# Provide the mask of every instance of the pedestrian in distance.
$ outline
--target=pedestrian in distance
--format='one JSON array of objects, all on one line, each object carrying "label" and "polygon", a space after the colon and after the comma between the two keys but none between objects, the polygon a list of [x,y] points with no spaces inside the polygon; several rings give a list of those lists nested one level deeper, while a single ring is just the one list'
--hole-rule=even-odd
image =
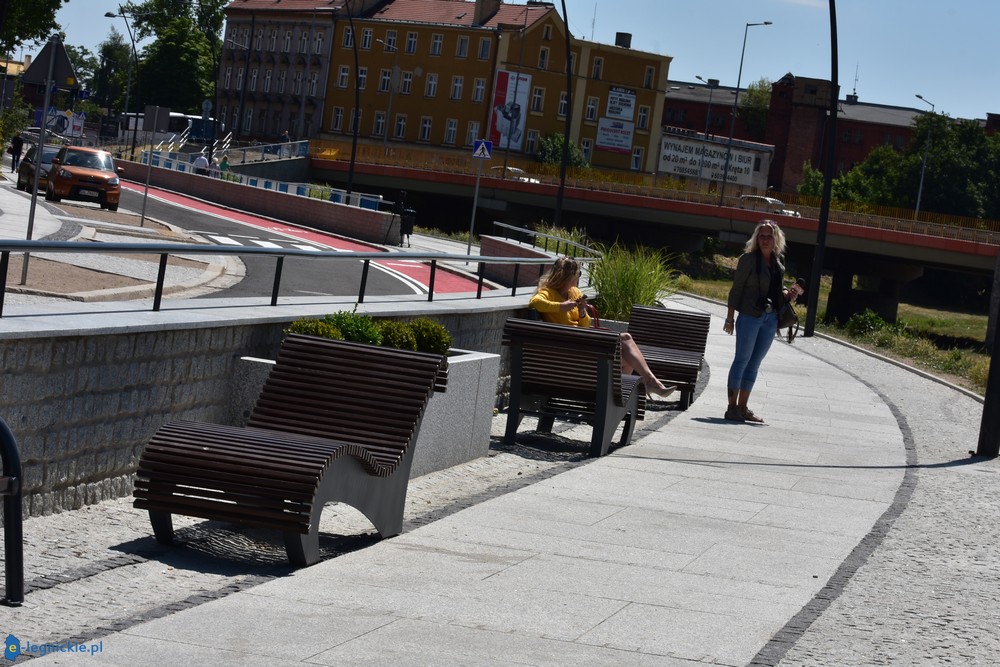
[{"label": "pedestrian in distance", "polygon": [[11,141],[11,172],[17,171],[20,163],[24,142],[20,135],[15,135]]},{"label": "pedestrian in distance", "polygon": [[213,157],[212,161],[209,167],[208,175],[213,178],[219,178],[221,171],[220,163],[218,158]]},{"label": "pedestrian in distance", "polygon": [[207,176],[209,173],[209,163],[207,157],[202,153],[200,153],[193,162],[193,166],[196,174]]},{"label": "pedestrian in distance", "polygon": [[228,155],[224,155],[219,166],[221,174],[227,174],[230,170],[230,164],[229,160]]},{"label": "pedestrian in distance", "polygon": [[784,234],[774,220],[764,220],[756,226],[738,261],[727,303],[728,309],[723,328],[728,335],[736,335],[735,355],[728,376],[728,405],[725,415],[725,420],[763,424],[763,420],[748,407],[748,401],[754,386],[760,365],[774,340],[777,329],[779,307],[782,301],[794,301],[799,293],[798,287],[790,291],[783,288],[784,268],[782,261],[786,243]]}]

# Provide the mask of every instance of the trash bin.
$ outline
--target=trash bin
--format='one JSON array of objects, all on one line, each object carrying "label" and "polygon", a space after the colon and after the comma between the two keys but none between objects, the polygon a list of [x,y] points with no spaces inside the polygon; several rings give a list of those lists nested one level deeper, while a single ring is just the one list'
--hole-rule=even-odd
[{"label": "trash bin", "polygon": [[403,246],[403,237],[406,237],[408,248],[410,245],[410,240],[409,238],[413,232],[416,216],[416,211],[411,208],[404,208],[400,216],[400,246]]}]

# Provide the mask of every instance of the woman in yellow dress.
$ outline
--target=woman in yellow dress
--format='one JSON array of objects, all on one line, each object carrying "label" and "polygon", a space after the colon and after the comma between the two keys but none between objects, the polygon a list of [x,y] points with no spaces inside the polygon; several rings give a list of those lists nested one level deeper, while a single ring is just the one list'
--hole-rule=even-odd
[{"label": "woman in yellow dress", "polygon": [[[581,270],[579,263],[574,259],[566,257],[557,260],[550,271],[541,276],[538,289],[531,299],[529,305],[537,311],[545,322],[588,328],[592,326],[592,319],[587,310],[587,300],[578,287]],[[620,334],[622,346],[622,372],[626,374],[634,373],[642,377],[647,393],[668,396],[674,389],[662,384],[650,370],[641,352],[631,336],[627,333]]]}]

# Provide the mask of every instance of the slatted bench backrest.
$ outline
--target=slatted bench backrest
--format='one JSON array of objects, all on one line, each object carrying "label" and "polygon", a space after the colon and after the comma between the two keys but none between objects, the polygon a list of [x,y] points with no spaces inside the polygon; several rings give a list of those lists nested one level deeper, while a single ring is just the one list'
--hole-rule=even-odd
[{"label": "slatted bench backrest", "polygon": [[610,373],[614,403],[619,407],[623,406],[621,368],[621,345],[619,335],[615,332],[575,327],[538,321],[511,318],[506,321],[503,333],[503,345],[519,347],[521,356],[522,387],[525,394],[538,393],[557,388],[567,397],[594,401],[602,366]]},{"label": "slatted bench backrest", "polygon": [[706,314],[680,310],[637,306],[633,306],[630,314],[628,330],[638,345],[648,345],[697,352],[703,355],[706,349],[710,323],[710,316]]},{"label": "slatted bench backrest", "polygon": [[248,422],[248,426],[354,443],[366,448],[380,464],[374,473],[383,476],[391,474],[402,458],[420,420],[430,394],[446,387],[447,359],[439,355],[404,352],[394,349],[293,334],[289,334],[282,343],[281,350]]}]

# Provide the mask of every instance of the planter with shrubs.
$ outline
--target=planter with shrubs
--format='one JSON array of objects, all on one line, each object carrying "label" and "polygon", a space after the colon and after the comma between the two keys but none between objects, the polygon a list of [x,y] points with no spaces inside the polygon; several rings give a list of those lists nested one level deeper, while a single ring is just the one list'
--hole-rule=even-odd
[{"label": "planter with shrubs", "polygon": [[[448,356],[448,379],[446,392],[432,394],[422,421],[415,447],[411,478],[487,455],[500,361],[499,355],[451,348],[451,336],[442,325],[428,318],[419,318],[407,321],[380,319],[349,311],[341,311],[316,319],[300,319],[289,325],[287,332]],[[234,402],[231,412],[231,421],[239,426],[245,424],[274,360],[243,357],[234,384]]]}]

